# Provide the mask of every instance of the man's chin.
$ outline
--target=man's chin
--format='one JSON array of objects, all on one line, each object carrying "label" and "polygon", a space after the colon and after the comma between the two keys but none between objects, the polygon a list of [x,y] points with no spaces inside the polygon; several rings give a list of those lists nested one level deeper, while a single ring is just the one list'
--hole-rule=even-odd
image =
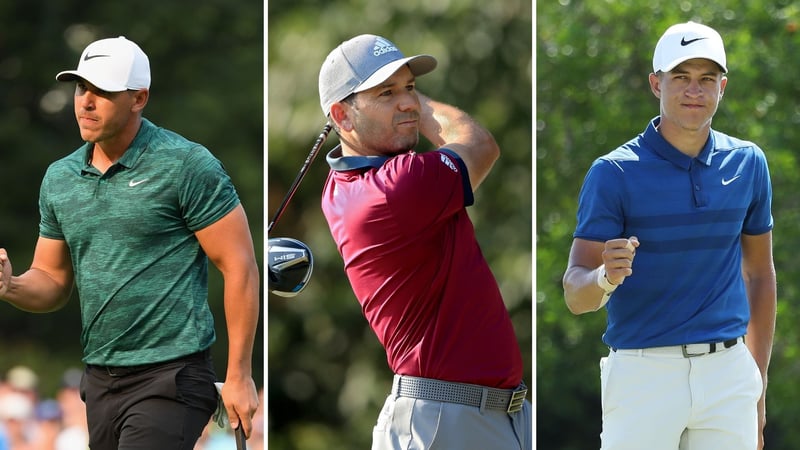
[{"label": "man's chin", "polygon": [[402,154],[415,149],[419,143],[419,139],[417,135],[412,138],[401,139],[396,147],[396,151],[392,154]]},{"label": "man's chin", "polygon": [[395,156],[407,153],[415,149],[419,142],[418,136],[415,137],[399,138],[387,143],[390,144],[378,150],[378,154],[386,156]]},{"label": "man's chin", "polygon": [[96,130],[84,129],[86,128],[80,128],[79,130],[82,140],[86,142],[96,143],[97,139],[98,141],[99,134]]}]

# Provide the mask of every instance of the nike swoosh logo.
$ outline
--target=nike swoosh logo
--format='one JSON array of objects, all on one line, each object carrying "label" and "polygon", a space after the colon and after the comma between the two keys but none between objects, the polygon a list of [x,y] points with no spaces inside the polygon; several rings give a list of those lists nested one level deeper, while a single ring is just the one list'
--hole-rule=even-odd
[{"label": "nike swoosh logo", "polygon": [[129,183],[129,187],[134,187],[148,180],[149,179],[145,179],[137,181],[130,180]]},{"label": "nike swoosh logo", "polygon": [[686,46],[691,44],[695,42],[701,40],[706,39],[708,38],[702,37],[698,38],[696,38],[688,40],[687,40],[684,38],[682,38],[681,42],[681,46]]},{"label": "nike swoosh logo", "polygon": [[737,175],[732,178],[727,180],[723,178],[722,181],[722,185],[725,186],[729,185],[731,183],[740,177],[742,175]]},{"label": "nike swoosh logo", "polygon": [[84,61],[88,61],[88,60],[100,57],[110,57],[110,55],[100,54],[91,55],[87,54],[88,55],[85,55],[83,59]]}]

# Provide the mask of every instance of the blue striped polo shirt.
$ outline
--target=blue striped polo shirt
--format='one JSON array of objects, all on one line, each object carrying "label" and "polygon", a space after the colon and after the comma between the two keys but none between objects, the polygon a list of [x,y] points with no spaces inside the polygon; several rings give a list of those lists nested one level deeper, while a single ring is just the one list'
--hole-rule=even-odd
[{"label": "blue striped polo shirt", "polygon": [[614,348],[640,348],[720,341],[744,335],[749,321],[749,305],[741,272],[742,251],[740,241],[741,234],[757,235],[769,232],[773,226],[771,211],[772,188],[766,159],[762,150],[756,145],[713,130],[700,154],[695,159],[678,151],[657,132],[661,117],[655,117],[643,133],[594,162],[587,173],[580,193],[575,238],[598,241],[637,235],[640,242],[633,264],[633,273],[613,294],[607,305],[607,328],[602,341]]}]

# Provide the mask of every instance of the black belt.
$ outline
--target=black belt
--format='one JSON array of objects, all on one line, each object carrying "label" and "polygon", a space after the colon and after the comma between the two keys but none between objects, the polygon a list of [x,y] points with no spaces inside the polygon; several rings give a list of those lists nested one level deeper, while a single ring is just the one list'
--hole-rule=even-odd
[{"label": "black belt", "polygon": [[391,392],[395,395],[420,399],[455,403],[482,408],[504,411],[508,413],[514,413],[521,410],[527,393],[527,388],[523,383],[515,389],[503,389],[487,387],[478,385],[407,376],[395,375]]},{"label": "black belt", "polygon": [[122,377],[134,374],[173,363],[198,360],[204,360],[210,358],[210,349],[206,349],[195,353],[170,360],[160,362],[131,366],[106,366],[87,364],[87,368],[91,369],[101,371],[112,377]]},{"label": "black belt", "polygon": [[[735,338],[718,343],[700,344],[703,348],[698,352],[690,351],[690,345],[682,345],[681,347],[683,356],[686,358],[708,354],[714,353],[719,350],[726,349],[730,348],[734,346],[739,342],[739,338]],[[707,352],[704,347],[707,345],[709,350]],[[744,341],[744,337],[742,337],[742,341]]]}]

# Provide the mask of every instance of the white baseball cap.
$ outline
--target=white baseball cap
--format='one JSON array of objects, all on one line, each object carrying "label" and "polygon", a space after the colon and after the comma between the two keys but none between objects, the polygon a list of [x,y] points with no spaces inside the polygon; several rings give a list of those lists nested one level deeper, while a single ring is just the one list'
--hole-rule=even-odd
[{"label": "white baseball cap", "polygon": [[321,107],[325,116],[329,114],[331,105],[344,99],[351,94],[364,91],[378,85],[392,75],[404,65],[408,65],[413,75],[418,76],[432,71],[437,66],[437,60],[429,55],[418,55],[407,58],[389,39],[369,34],[363,34],[347,40],[330,52],[321,68],[319,76],[319,91]]},{"label": "white baseball cap", "polygon": [[83,79],[103,90],[109,92],[118,92],[128,90],[149,89],[151,80],[150,69],[148,58],[138,45],[122,36],[115,38],[109,38],[96,41],[88,45],[81,55],[76,70],[70,70],[59,72],[55,78],[59,81],[70,81],[78,79]]},{"label": "white baseball cap", "polygon": [[723,72],[727,74],[726,56],[722,39],[719,33],[708,26],[690,21],[686,23],[677,24],[668,28],[659,40],[656,46],[653,59],[653,72],[669,72],[684,61],[695,58],[703,58],[716,62],[721,68]]}]

